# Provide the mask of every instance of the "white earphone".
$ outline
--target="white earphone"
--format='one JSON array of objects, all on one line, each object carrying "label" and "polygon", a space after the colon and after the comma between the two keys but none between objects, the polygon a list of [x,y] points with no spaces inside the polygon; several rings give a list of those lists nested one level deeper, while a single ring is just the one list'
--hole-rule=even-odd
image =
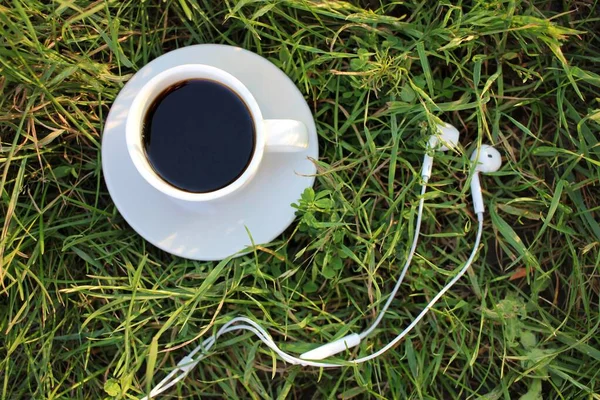
[{"label": "white earphone", "polygon": [[[267,331],[256,322],[246,317],[236,317],[226,323],[212,336],[206,339],[178,363],[176,368],[163,379],[143,400],[156,396],[170,388],[185,377],[199,362],[215,344],[217,339],[222,335],[229,332],[244,330],[252,332],[284,361],[293,364],[326,368],[333,368],[362,363],[375,358],[387,351],[406,336],[427,313],[432,306],[461,278],[471,265],[476,255],[482,237],[484,206],[479,176],[479,172],[486,173],[498,171],[502,162],[500,153],[494,148],[488,145],[482,145],[472,153],[470,160],[476,165],[471,182],[471,193],[478,222],[478,228],[474,245],[471,254],[459,272],[433,298],[415,319],[399,334],[383,348],[367,356],[339,363],[327,363],[319,361],[356,346],[377,327],[398,291],[414,255],[419,237],[427,182],[430,178],[433,164],[433,156],[430,151],[445,151],[457,147],[459,136],[458,130],[450,124],[436,126],[437,132],[429,138],[427,151],[423,161],[421,176],[423,180],[413,241],[408,255],[397,282],[374,322],[366,330],[359,334],[354,333],[320,346],[297,357],[284,352],[277,345]],[[197,359],[193,358],[198,352],[202,352]]]},{"label": "white earphone", "polygon": [[431,135],[428,141],[427,151],[424,157],[421,175],[426,182],[430,178],[433,164],[433,156],[428,153],[432,150],[443,151],[447,151],[454,148],[458,145],[459,131],[451,124],[446,123],[443,125],[436,125],[437,132],[433,135]]},{"label": "white earphone", "polygon": [[475,172],[471,181],[471,191],[475,213],[483,213],[485,209],[483,201],[482,191],[479,176],[479,172],[488,173],[497,171],[500,169],[502,162],[501,156],[497,149],[489,145],[483,144],[480,148],[472,153],[470,160],[475,163]]}]

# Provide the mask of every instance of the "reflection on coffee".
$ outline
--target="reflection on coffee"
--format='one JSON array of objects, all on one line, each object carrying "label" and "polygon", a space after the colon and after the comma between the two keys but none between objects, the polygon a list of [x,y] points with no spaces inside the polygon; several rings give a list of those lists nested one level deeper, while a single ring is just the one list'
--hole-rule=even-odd
[{"label": "reflection on coffee", "polygon": [[166,89],[154,99],[144,118],[142,132],[142,140],[148,161],[156,173],[165,181],[176,188],[193,193],[205,193],[215,191],[229,185],[241,176],[250,163],[255,147],[255,125],[249,110],[243,101],[234,91],[220,83],[211,80],[193,79],[180,82]]}]

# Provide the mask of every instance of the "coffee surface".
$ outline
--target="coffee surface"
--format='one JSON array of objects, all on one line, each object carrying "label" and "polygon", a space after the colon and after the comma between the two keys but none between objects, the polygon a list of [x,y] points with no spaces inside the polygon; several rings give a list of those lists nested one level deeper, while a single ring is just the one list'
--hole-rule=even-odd
[{"label": "coffee surface", "polygon": [[142,140],[148,161],[156,173],[169,184],[184,191],[195,193],[205,193],[218,190],[232,183],[245,171],[251,160],[255,145],[255,126],[247,106],[235,92],[218,82],[198,79],[179,82],[162,92],[152,103],[145,116],[142,132]]}]

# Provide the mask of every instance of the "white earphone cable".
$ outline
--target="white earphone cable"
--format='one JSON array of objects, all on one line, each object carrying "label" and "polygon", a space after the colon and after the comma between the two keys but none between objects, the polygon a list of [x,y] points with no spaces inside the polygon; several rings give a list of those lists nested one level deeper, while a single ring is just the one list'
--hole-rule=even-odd
[{"label": "white earphone cable", "polygon": [[368,356],[351,361],[354,363],[364,362],[375,358],[384,353],[405,337],[427,313],[444,294],[463,276],[472,264],[477,254],[481,240],[483,229],[483,213],[477,213],[478,223],[478,227],[476,239],[471,253],[464,265],[451,281],[447,283],[412,322],[407,328],[398,335],[388,344],[378,351]]},{"label": "white earphone cable", "polygon": [[360,339],[363,339],[374,331],[383,318],[386,312],[398,291],[410,265],[416,249],[420,232],[424,201],[424,196],[426,192],[428,177],[423,175],[423,180],[418,208],[417,217],[414,234],[413,241],[406,260],[398,279],[386,302],[379,312],[377,317],[370,327],[359,334]]},{"label": "white earphone cable", "polygon": [[[453,279],[447,283],[412,322],[405,329],[383,348],[367,356],[348,361],[343,361],[338,364],[311,361],[298,358],[286,353],[279,348],[265,329],[249,318],[243,317],[237,317],[223,325],[215,335],[206,339],[202,344],[198,346],[187,356],[182,359],[174,370],[150,392],[149,397],[144,397],[144,400],[155,396],[163,392],[184,378],[187,374],[207,353],[221,335],[238,330],[246,330],[253,333],[283,360],[291,364],[328,368],[336,368],[363,363],[379,356],[391,348],[406,336],[448,290],[464,275],[475,259],[481,240],[483,228],[483,212],[477,213],[478,227],[476,238],[471,254],[463,266]],[[193,356],[202,350],[201,356],[194,360]],[[390,304],[386,304],[380,315],[385,311]],[[238,322],[243,322],[246,324],[233,325]],[[379,322],[379,317],[374,324]]]},{"label": "white earphone cable", "polygon": [[[226,333],[241,330],[248,330],[255,334],[260,340],[269,345],[274,343],[268,334],[265,337],[266,332],[261,328],[256,330],[254,326],[244,325],[239,325],[231,326],[232,323],[238,322],[243,320],[252,321],[243,317],[238,317],[230,321],[226,324],[214,335],[208,338],[198,346],[187,356],[182,359],[174,370],[170,373],[158,384],[151,390],[150,394],[141,400],[147,400],[159,395],[180,381],[203,359],[206,354],[215,343],[217,338]],[[194,361],[193,357],[201,348],[205,351]]]}]

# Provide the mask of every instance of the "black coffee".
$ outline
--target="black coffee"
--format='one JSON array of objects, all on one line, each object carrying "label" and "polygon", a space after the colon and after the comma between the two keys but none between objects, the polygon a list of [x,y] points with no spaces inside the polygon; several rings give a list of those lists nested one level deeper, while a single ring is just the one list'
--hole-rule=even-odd
[{"label": "black coffee", "polygon": [[204,193],[221,189],[236,180],[244,171],[250,163],[255,144],[255,133],[253,120],[247,106],[237,94],[225,86],[214,81],[197,79],[179,82],[162,92],[153,102],[145,115],[142,136],[147,159],[157,174],[174,187],[193,193]]}]

